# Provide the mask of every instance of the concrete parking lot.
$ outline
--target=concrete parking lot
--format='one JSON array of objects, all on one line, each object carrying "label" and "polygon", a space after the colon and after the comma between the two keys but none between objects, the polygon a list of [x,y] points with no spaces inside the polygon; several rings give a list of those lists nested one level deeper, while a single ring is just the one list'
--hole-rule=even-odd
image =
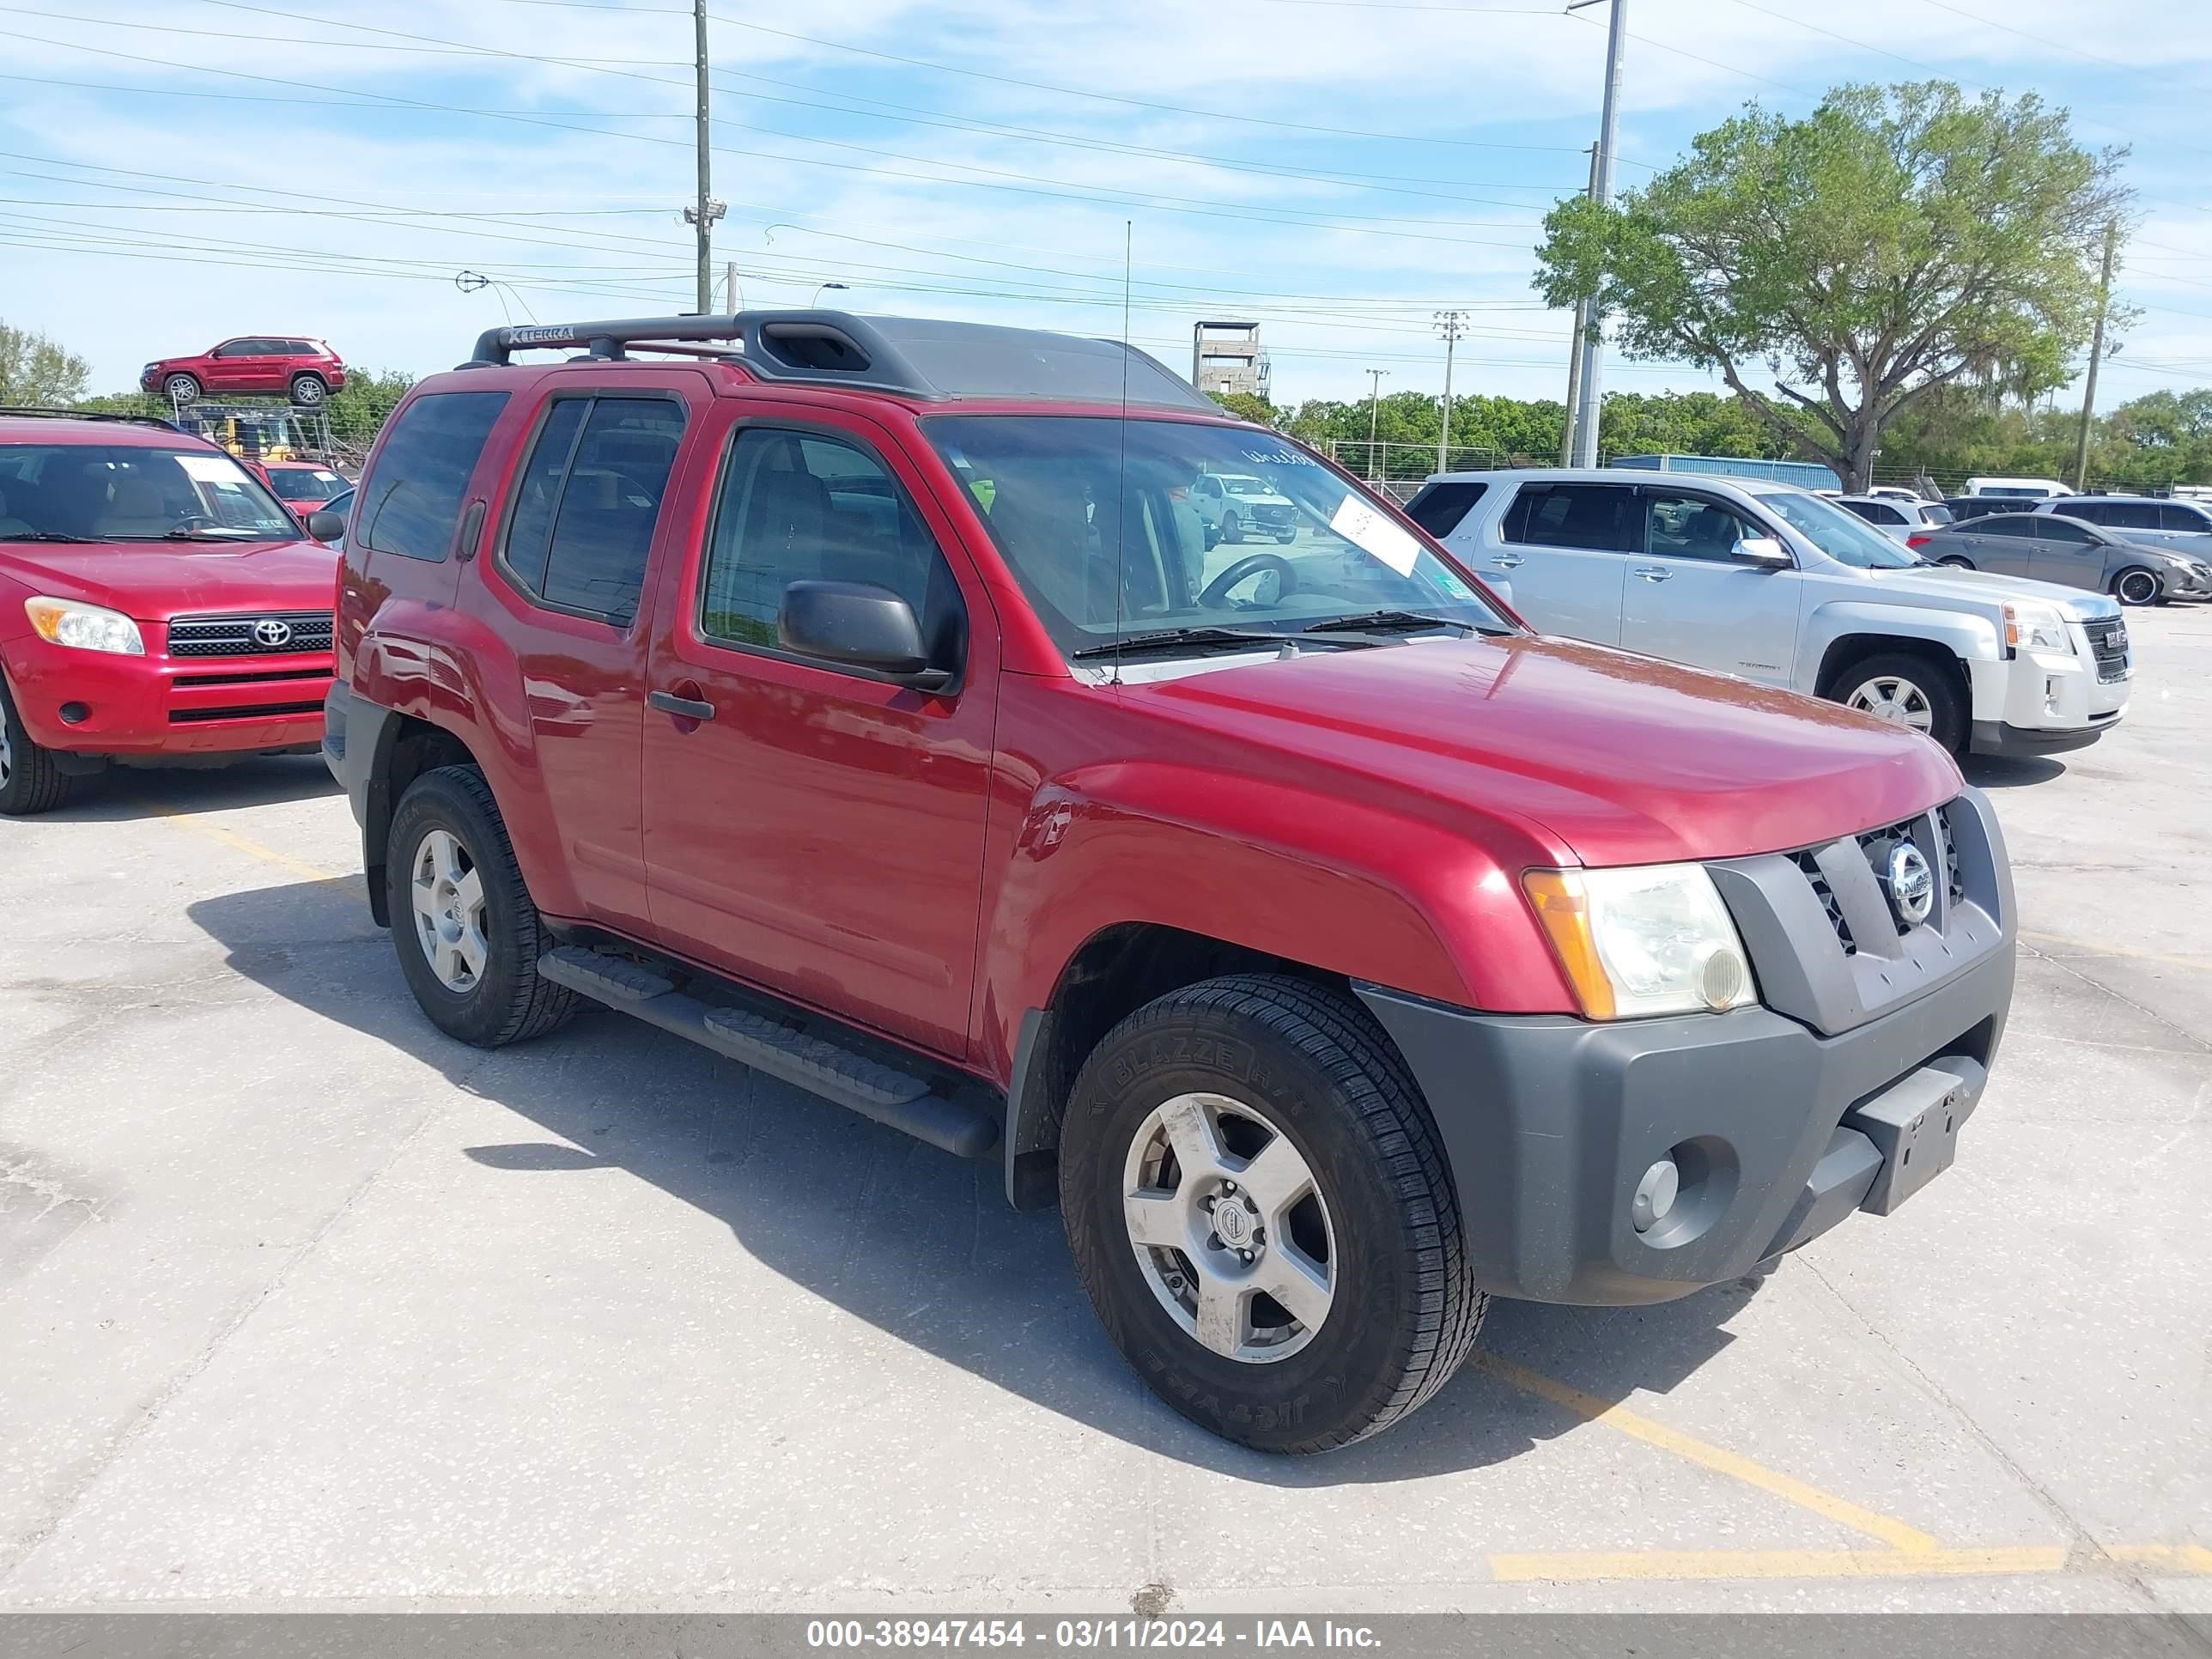
[{"label": "concrete parking lot", "polygon": [[2053,762],[1976,764],[2008,834],[2026,932],[2011,1036],[1955,1168],[1890,1220],[1859,1218],[1785,1263],[1774,1278],[1635,1312],[1494,1305],[1477,1360],[1431,1405],[1386,1436],[1322,1460],[1272,1461],[1211,1439],[1149,1397],[1095,1328],[1052,1216],[1007,1212],[994,1166],[968,1165],[604,1012],[540,1043],[488,1055],[442,1039],[416,1012],[360,896],[355,825],[316,760],[111,776],[64,813],[0,828],[0,1607],[1220,1610],[1755,1607],[2212,1610],[2212,607],[2134,612],[2140,683],[2130,721],[2096,747]]}]

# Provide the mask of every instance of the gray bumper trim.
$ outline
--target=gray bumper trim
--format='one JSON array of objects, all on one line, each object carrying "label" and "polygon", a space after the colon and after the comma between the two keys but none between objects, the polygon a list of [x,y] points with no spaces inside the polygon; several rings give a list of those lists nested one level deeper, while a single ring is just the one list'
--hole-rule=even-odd
[{"label": "gray bumper trim", "polygon": [[2015,757],[2041,756],[2066,752],[2089,746],[2118,723],[2123,717],[2116,712],[2091,726],[2056,730],[2021,727],[1998,721],[1972,721],[1968,748],[1972,753],[1982,756]]},{"label": "gray bumper trim", "polygon": [[[1620,1306],[1667,1300],[1731,1278],[1843,1218],[1877,1184],[1881,1169],[1838,1136],[1847,1113],[1906,1083],[1938,1056],[1960,1055],[1986,1067],[1998,1046],[2013,988],[2014,951],[2010,940],[1917,1000],[1833,1037],[1766,1009],[1598,1024],[1564,1016],[1497,1016],[1470,1012],[1365,985],[1353,988],[1398,1044],[1424,1091],[1442,1135],[1458,1193],[1467,1245],[1478,1283],[1498,1294],[1539,1301]],[[1676,1152],[1687,1182],[1675,1224],[1638,1234],[1630,1204],[1643,1174],[1660,1158]]]}]

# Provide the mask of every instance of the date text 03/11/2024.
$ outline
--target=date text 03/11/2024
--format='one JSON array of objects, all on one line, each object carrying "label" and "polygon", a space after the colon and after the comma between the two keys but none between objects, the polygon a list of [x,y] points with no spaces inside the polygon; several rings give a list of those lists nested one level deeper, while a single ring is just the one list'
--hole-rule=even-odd
[{"label": "date text 03/11/2024", "polygon": [[1031,1628],[1022,1619],[939,1619],[932,1620],[814,1620],[806,1626],[806,1645],[815,1649],[894,1649],[1025,1648],[1032,1644],[1051,1650],[1069,1650],[1247,1647],[1254,1649],[1322,1648],[1372,1650],[1381,1647],[1380,1636],[1369,1626],[1322,1620],[1256,1620],[1241,1626],[1219,1619],[1062,1619]]}]

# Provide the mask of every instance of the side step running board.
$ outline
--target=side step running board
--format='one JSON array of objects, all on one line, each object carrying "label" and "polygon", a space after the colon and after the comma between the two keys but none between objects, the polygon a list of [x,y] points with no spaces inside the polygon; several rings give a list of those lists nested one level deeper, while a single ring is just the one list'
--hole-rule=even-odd
[{"label": "side step running board", "polygon": [[537,970],[544,977],[960,1157],[975,1158],[989,1152],[999,1139],[999,1124],[975,1102],[935,1094],[927,1079],[893,1067],[812,1030],[793,1030],[764,1013],[708,1003],[678,991],[671,979],[629,959],[569,945],[541,956]]}]

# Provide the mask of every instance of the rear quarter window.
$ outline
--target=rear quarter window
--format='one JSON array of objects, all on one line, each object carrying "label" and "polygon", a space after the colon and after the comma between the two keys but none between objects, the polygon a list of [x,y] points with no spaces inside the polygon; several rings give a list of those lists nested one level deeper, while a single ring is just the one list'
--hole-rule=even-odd
[{"label": "rear quarter window", "polygon": [[466,489],[490,431],[508,399],[507,392],[428,392],[405,404],[384,437],[370,473],[359,488],[354,536],[366,549],[437,562],[448,557]]},{"label": "rear quarter window", "polygon": [[1433,537],[1441,541],[1450,535],[1488,489],[1486,482],[1444,481],[1426,484],[1407,503],[1407,516]]}]

